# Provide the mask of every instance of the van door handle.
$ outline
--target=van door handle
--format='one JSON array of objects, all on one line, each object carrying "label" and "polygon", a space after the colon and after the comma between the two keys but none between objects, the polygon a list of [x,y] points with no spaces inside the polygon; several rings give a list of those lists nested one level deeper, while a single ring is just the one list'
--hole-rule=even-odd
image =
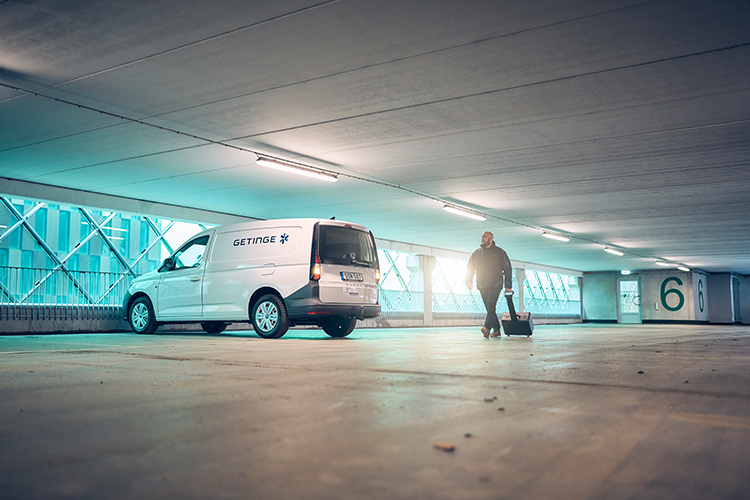
[{"label": "van door handle", "polygon": [[199,277],[194,277],[190,279],[190,282],[198,282],[202,279]]}]

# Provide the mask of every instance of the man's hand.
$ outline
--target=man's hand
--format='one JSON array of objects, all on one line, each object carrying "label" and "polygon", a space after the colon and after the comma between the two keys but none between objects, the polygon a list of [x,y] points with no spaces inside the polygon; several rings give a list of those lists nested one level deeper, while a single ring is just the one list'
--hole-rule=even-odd
[{"label": "man's hand", "polygon": [[513,295],[514,292],[513,291],[511,288],[506,288],[505,291],[505,295]]},{"label": "man's hand", "polygon": [[473,284],[470,280],[469,282],[466,282],[466,287],[467,285],[468,290],[472,290]]}]

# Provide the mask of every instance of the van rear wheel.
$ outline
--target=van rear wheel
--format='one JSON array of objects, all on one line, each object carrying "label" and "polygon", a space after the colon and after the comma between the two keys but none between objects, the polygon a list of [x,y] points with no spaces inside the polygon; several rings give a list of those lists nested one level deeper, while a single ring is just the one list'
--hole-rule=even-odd
[{"label": "van rear wheel", "polygon": [[354,329],[356,325],[356,318],[348,318],[341,316],[334,316],[321,326],[328,335],[332,337],[339,338],[348,336]]},{"label": "van rear wheel", "polygon": [[280,338],[288,331],[289,323],[284,303],[278,296],[269,294],[259,298],[252,307],[250,313],[250,318],[256,333],[263,338]]}]

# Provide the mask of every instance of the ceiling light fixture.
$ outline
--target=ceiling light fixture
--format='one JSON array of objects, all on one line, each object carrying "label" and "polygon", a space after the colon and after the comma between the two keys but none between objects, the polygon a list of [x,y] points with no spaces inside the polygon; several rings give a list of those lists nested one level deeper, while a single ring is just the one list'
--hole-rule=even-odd
[{"label": "ceiling light fixture", "polygon": [[677,266],[677,269],[684,272],[690,272],[690,269],[688,267],[682,266]]},{"label": "ceiling light fixture", "polygon": [[446,211],[469,218],[480,221],[485,221],[486,217],[479,213],[470,210],[455,206],[446,204],[442,207]]},{"label": "ceiling light fixture", "polygon": [[335,182],[339,179],[337,175],[312,167],[283,160],[261,156],[257,157],[256,164],[267,167],[328,182]]},{"label": "ceiling light fixture", "polygon": [[621,256],[622,256],[625,254],[621,251],[610,247],[606,247],[605,246],[604,251],[614,255]]},{"label": "ceiling light fixture", "polygon": [[559,241],[566,242],[567,242],[571,239],[567,236],[565,236],[560,234],[552,233],[544,231],[543,233],[542,231],[542,236]]},{"label": "ceiling light fixture", "polygon": [[[211,145],[220,145],[234,150],[252,154],[257,156],[256,163],[269,167],[311,177],[329,182],[336,182],[339,175],[354,180],[371,183],[403,191],[410,194],[436,201],[440,201],[435,197],[415,191],[404,186],[368,178],[344,172],[338,173],[330,172],[264,155],[256,151],[224,141],[220,141],[151,123],[86,105],[4,83],[0,83],[0,88],[10,89],[14,91],[59,103],[142,126],[149,127],[195,140]],[[493,219],[499,220],[515,225],[542,231],[539,227],[530,226],[527,224],[493,215]],[[481,220],[487,220],[482,214],[475,213],[468,215],[456,207],[445,206],[447,210]],[[543,232],[543,236],[568,242],[570,237]],[[668,267],[673,264],[661,263],[659,264]],[[0,225],[0,229],[6,229],[5,226]]]},{"label": "ceiling light fixture", "polygon": [[659,266],[666,267],[671,267],[672,265],[673,264],[661,261],[655,261],[655,264]]}]

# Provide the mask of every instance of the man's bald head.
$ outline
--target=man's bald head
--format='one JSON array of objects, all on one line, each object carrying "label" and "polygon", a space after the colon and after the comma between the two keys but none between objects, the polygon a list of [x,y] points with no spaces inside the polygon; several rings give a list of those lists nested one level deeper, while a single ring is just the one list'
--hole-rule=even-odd
[{"label": "man's bald head", "polygon": [[489,248],[494,240],[494,236],[492,232],[487,231],[482,234],[481,239],[481,247],[485,248]]}]

